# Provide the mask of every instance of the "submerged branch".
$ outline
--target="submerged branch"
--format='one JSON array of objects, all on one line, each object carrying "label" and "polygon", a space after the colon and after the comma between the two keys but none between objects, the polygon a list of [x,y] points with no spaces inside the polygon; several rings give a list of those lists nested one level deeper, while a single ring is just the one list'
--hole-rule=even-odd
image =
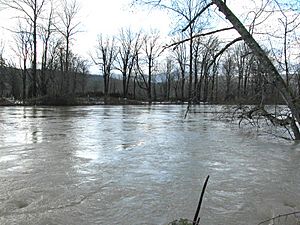
[{"label": "submerged branch", "polygon": [[[263,106],[258,106],[253,108],[248,111],[244,111],[238,118],[239,118],[242,120],[246,118],[250,120],[253,120],[255,116],[259,116],[267,118],[272,124],[272,125],[276,126],[277,125],[285,127],[286,126],[291,125],[292,120],[291,119],[289,115],[285,115],[285,118],[280,119],[278,116],[274,115],[273,114],[268,112]],[[240,122],[241,124],[241,121]]]},{"label": "submerged branch", "polygon": [[297,211],[295,212],[284,214],[279,215],[267,220],[261,222],[257,225],[261,225],[271,221],[273,221],[277,219],[280,219],[282,217],[287,217],[292,215],[297,216],[297,214],[300,214],[300,211]]},{"label": "submerged branch", "polygon": [[[254,127],[260,127],[261,124],[263,120],[263,118],[267,125],[268,126],[272,125],[275,127],[277,126],[285,129],[287,134],[288,134],[289,138],[287,137],[275,135],[276,137],[280,137],[284,139],[291,140],[295,139],[295,138],[290,131],[294,129],[293,126],[298,126],[295,124],[295,120],[291,117],[290,112],[282,113],[284,114],[271,113],[267,111],[264,107],[265,106],[259,105],[261,106],[256,106],[252,108],[250,108],[246,106],[242,107],[237,107],[239,108],[235,111],[239,111],[239,112],[236,118],[239,119],[239,127],[243,123],[249,124]],[[268,124],[269,121],[272,124]]]}]

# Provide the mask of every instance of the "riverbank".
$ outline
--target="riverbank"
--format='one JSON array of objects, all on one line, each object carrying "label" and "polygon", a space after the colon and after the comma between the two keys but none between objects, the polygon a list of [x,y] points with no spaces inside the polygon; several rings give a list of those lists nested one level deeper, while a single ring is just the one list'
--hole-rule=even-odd
[{"label": "riverbank", "polygon": [[[104,97],[83,97],[63,96],[47,96],[34,99],[29,99],[24,103],[20,101],[9,98],[0,98],[0,106],[32,106],[36,105],[41,106],[67,106],[98,105],[148,105],[150,102],[139,100],[134,100],[125,98],[115,97],[109,97],[105,99]],[[161,104],[172,105],[187,104],[187,102],[175,101],[152,101],[151,104]]]},{"label": "riverbank", "polygon": [[7,98],[0,98],[0,106],[10,106],[17,105],[17,103]]}]

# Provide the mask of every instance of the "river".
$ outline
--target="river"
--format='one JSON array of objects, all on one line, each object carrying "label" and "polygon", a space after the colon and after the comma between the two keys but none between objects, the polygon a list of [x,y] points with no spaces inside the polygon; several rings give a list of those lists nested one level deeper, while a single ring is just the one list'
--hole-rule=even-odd
[{"label": "river", "polygon": [[184,120],[186,106],[170,105],[155,105],[151,106],[99,106],[77,107],[0,107],[0,225],[25,224],[41,224],[82,225],[97,224],[110,225],[114,224],[123,225],[162,225],[179,218],[193,218],[202,186],[207,174],[210,178],[201,211],[201,225],[254,225],[275,215],[297,211],[300,207],[300,146],[294,143],[280,140],[268,135],[260,136],[232,124],[223,122],[215,119],[215,114],[203,113],[216,110],[216,106],[200,106],[196,108],[197,113],[192,113]]}]

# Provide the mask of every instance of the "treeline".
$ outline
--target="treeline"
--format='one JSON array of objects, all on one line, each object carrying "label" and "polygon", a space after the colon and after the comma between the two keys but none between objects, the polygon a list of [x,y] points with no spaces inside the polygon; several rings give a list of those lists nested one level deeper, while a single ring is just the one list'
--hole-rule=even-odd
[{"label": "treeline", "polygon": [[[191,76],[189,72],[189,58],[187,44],[183,43],[174,50],[167,50],[161,55],[162,48],[159,41],[158,36],[145,36],[141,39],[141,34],[134,34],[127,29],[125,37],[121,35],[117,38],[103,40],[99,35],[99,41],[93,59],[101,71],[100,76],[94,75],[89,75],[89,68],[90,62],[72,54],[69,55],[70,60],[67,72],[65,68],[65,55],[61,48],[54,52],[43,70],[37,69],[37,96],[34,96],[32,73],[32,68],[18,68],[8,65],[3,58],[0,67],[0,96],[5,97],[13,97],[19,100],[24,100],[44,96],[92,96],[105,97],[112,96],[144,101],[164,101],[181,102],[192,101],[196,103],[200,102],[219,103],[241,103],[256,104],[262,101],[266,103],[281,103],[282,101],[274,86],[266,81],[259,62],[245,44],[239,44],[226,51],[217,61],[215,57],[222,47],[217,37],[205,38],[197,38],[193,47],[193,68]],[[299,96],[300,90],[300,72],[288,76],[288,83],[293,89],[296,95]]]},{"label": "treeline", "polygon": [[[71,51],[74,44],[74,37],[80,30],[80,22],[77,17],[79,12],[79,8],[75,0],[62,0],[55,4],[49,0],[30,1],[20,0],[12,0],[8,1],[0,1],[1,4],[21,15],[17,27],[13,30],[15,43],[13,47],[16,58],[12,60],[6,59],[4,53],[4,45],[0,50],[0,96],[5,97],[13,97],[24,102],[46,96],[60,96],[68,98],[72,96],[100,96],[106,100],[109,96],[150,102],[154,101],[226,103],[242,103],[246,104],[271,103],[283,103],[276,87],[266,79],[267,75],[260,62],[246,44],[239,42],[223,51],[226,44],[220,37],[215,35],[205,36],[195,36],[197,29],[189,25],[190,32],[182,33],[177,37],[170,37],[172,45],[165,46],[162,37],[155,31],[148,33],[141,31],[136,32],[130,29],[122,29],[115,37],[109,37],[102,34],[98,35],[97,44],[90,54],[90,59],[85,59]],[[300,92],[300,66],[291,62],[285,62],[289,65],[290,70],[282,74],[287,84],[298,97]],[[89,74],[89,69],[92,63],[99,67],[99,80]],[[274,64],[279,63],[274,59]]]},{"label": "treeline", "polygon": [[0,0],[1,7],[7,10],[9,14],[15,15],[15,19],[11,24],[17,24],[13,28],[9,27],[13,35],[13,45],[11,47],[14,53],[14,58],[10,59],[6,59],[4,55],[6,46],[2,44],[0,54],[0,92],[1,96],[12,96],[17,99],[25,101],[29,99],[50,95],[65,95],[74,94],[79,87],[84,90],[85,80],[85,75],[88,74],[88,60],[84,59],[78,55],[74,54],[71,49],[72,41],[74,37],[80,30],[80,22],[76,19],[79,12],[79,7],[76,1],[69,1],[63,0],[59,1],[43,0],[32,1],[20,0]]}]

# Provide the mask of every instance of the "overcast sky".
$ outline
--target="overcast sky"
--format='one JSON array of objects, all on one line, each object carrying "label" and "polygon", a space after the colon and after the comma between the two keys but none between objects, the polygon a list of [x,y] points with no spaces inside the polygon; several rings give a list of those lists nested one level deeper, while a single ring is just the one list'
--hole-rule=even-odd
[{"label": "overcast sky", "polygon": [[138,31],[142,28],[146,30],[155,29],[159,29],[165,36],[169,30],[169,25],[170,21],[166,13],[161,12],[152,10],[152,12],[133,9],[130,5],[131,0],[78,0],[81,8],[82,26],[83,32],[77,36],[79,46],[78,47],[86,49],[92,48],[92,43],[95,43],[98,34],[109,35],[117,35],[121,28],[126,28],[130,27],[134,30]]},{"label": "overcast sky", "polygon": [[[79,2],[81,10],[82,32],[77,35],[75,45],[73,45],[73,49],[78,53],[87,57],[89,52],[93,53],[93,48],[96,44],[97,34],[110,35],[117,35],[122,28],[131,28],[132,30],[137,32],[142,29],[146,30],[155,29],[159,30],[163,35],[167,35],[170,29],[170,20],[168,16],[165,12],[161,12],[157,10],[148,11],[144,11],[140,9],[133,9],[130,4],[133,0],[76,0]],[[91,70],[92,74],[97,72],[97,68],[92,65]]]}]

